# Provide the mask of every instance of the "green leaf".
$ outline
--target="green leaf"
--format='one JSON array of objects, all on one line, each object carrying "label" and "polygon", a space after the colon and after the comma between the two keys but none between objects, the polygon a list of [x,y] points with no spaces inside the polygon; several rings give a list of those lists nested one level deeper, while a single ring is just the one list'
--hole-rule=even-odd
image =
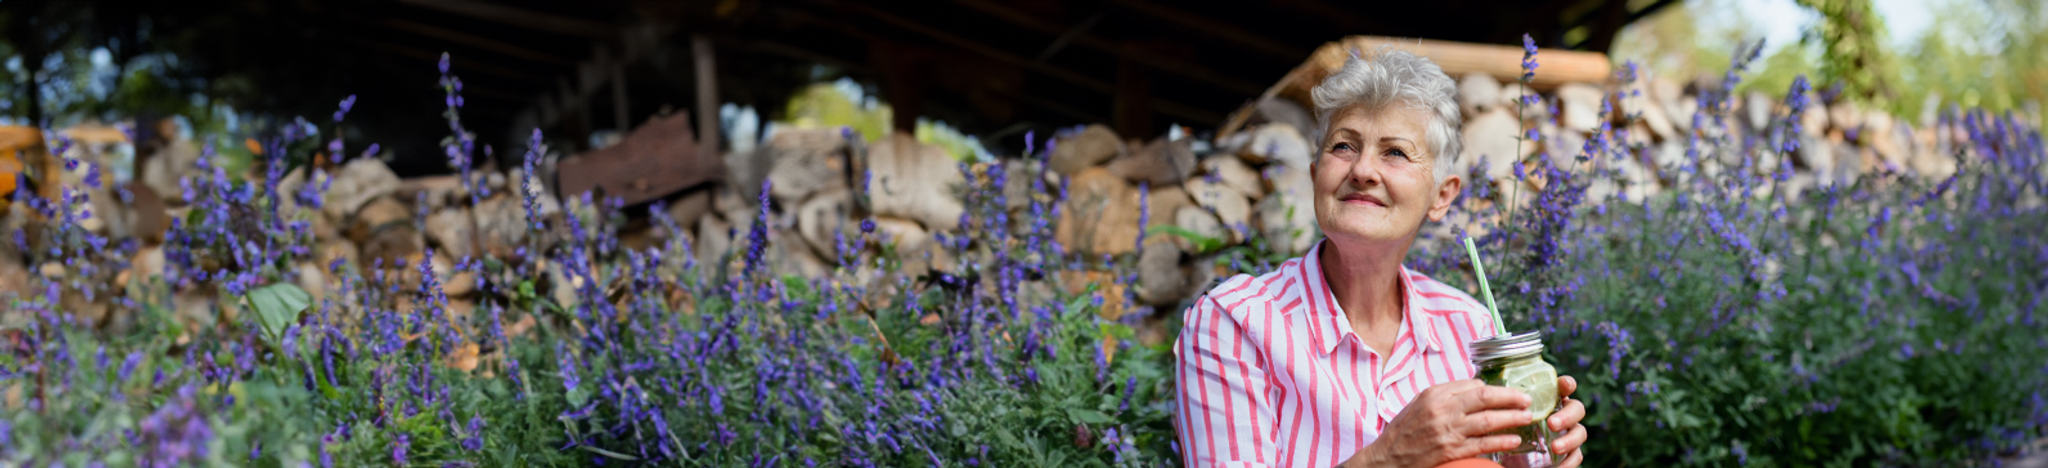
[{"label": "green leaf", "polygon": [[247,301],[257,314],[259,320],[270,337],[274,340],[282,336],[287,327],[298,318],[298,314],[310,306],[311,299],[309,294],[294,284],[286,283],[274,283],[249,291]]},{"label": "green leaf", "polygon": [[603,449],[587,445],[582,445],[578,448],[610,458],[621,460],[630,461],[638,460],[638,458],[633,456]]},{"label": "green leaf", "polygon": [[[1071,320],[1093,313],[1089,310],[1091,307],[1091,297],[1088,293],[1083,293],[1074,298],[1068,304],[1063,319]],[[1088,292],[1093,292],[1095,286],[1091,284],[1088,288]]]},{"label": "green leaf", "polygon": [[1135,332],[1133,328],[1127,325],[1111,322],[1104,322],[1100,327],[1102,334],[1125,340],[1133,339]]},{"label": "green leaf", "polygon": [[573,406],[581,407],[588,401],[589,397],[588,393],[582,390],[580,387],[568,389],[565,395],[566,400]]},{"label": "green leaf", "polygon": [[1116,420],[1103,412],[1070,406],[1066,408],[1069,419],[1076,423],[1085,424],[1112,424]]},{"label": "green leaf", "polygon": [[1164,224],[1149,228],[1148,233],[1153,234],[1163,234],[1170,235],[1184,239],[1191,243],[1195,254],[1202,254],[1216,251],[1225,247],[1227,243],[1222,239],[1201,234],[1177,225]]}]

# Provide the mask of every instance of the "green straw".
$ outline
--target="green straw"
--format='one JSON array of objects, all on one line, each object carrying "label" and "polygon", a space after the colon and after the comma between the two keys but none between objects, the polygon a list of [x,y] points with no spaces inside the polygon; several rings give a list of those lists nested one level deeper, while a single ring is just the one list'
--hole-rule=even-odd
[{"label": "green straw", "polygon": [[1505,335],[1504,323],[1495,303],[1477,248],[1470,237],[1464,237],[1464,244],[1471,259],[1474,271],[1478,279],[1482,296],[1495,325],[1497,335]]}]

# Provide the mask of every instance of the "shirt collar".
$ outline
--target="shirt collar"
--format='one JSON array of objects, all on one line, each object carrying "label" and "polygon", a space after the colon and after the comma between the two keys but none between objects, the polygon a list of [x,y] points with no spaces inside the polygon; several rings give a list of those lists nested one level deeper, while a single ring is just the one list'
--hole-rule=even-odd
[{"label": "shirt collar", "polygon": [[[1311,337],[1318,350],[1325,355],[1332,353],[1338,345],[1355,333],[1335,298],[1323,274],[1320,252],[1328,240],[1324,239],[1318,242],[1303,258],[1297,268],[1305,289],[1304,298],[1310,312],[1309,319],[1314,330]],[[1404,297],[1402,326],[1404,332],[1431,352],[1441,351],[1441,346],[1429,322],[1415,313],[1421,298],[1412,280],[1414,273],[1403,265],[1399,277]],[[1394,350],[1377,350],[1391,356]]]}]

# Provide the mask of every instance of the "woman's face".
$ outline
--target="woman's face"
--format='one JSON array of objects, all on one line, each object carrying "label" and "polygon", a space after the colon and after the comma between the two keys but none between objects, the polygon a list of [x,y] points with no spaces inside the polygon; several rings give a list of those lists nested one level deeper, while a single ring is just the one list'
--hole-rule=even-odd
[{"label": "woman's face", "polygon": [[1357,106],[1334,113],[1312,169],[1317,220],[1324,234],[1333,241],[1349,245],[1385,244],[1405,250],[1425,219],[1440,221],[1461,189],[1462,179],[1451,174],[1438,184],[1433,173],[1438,155],[1430,154],[1425,129],[1430,117],[1426,110],[1407,106],[1394,106],[1388,109],[1372,110]]}]

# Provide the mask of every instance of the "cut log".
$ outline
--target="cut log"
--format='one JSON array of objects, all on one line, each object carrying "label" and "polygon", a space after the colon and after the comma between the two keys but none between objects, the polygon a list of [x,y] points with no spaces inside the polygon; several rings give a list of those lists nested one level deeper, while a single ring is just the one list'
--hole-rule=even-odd
[{"label": "cut log", "polygon": [[[1456,77],[1471,73],[1485,73],[1506,84],[1520,80],[1523,49],[1515,46],[1373,36],[1351,36],[1336,42],[1326,43],[1259,97],[1231,114],[1217,134],[1218,139],[1227,137],[1244,127],[1261,101],[1272,99],[1287,99],[1312,108],[1311,90],[1343,65],[1354,52],[1368,53],[1387,48],[1406,51],[1431,60],[1448,75]],[[1607,81],[1611,73],[1611,63],[1604,53],[1540,48],[1537,56],[1540,66],[1530,87],[1547,92],[1565,83],[1582,82],[1600,83]]]}]

